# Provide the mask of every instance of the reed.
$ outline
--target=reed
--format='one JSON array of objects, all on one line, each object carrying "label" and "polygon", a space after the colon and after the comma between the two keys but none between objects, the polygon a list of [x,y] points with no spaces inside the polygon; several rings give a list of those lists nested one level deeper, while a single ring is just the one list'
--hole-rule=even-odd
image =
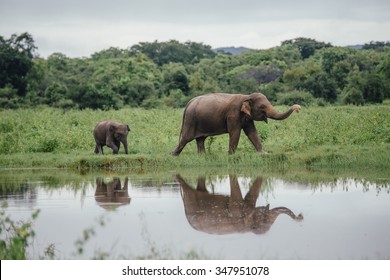
[{"label": "reed", "polygon": [[[206,143],[206,154],[198,156],[195,141],[189,143],[179,157],[172,157],[170,153],[177,144],[181,126],[183,109],[155,109],[127,108],[119,110],[102,111],[98,110],[64,110],[44,107],[32,109],[4,110],[0,111],[0,168],[33,168],[112,169],[153,170],[186,167],[190,168],[209,167],[241,168],[250,167],[268,168],[307,167],[335,167],[361,168],[365,166],[382,169],[388,169],[390,165],[390,105],[356,106],[336,106],[303,108],[302,112],[282,121],[257,122],[256,126],[263,140],[263,145],[266,153],[256,153],[252,145],[243,133],[236,153],[228,156],[228,135],[207,138]],[[131,131],[128,136],[129,148],[129,155],[124,155],[123,146],[118,156],[112,155],[110,149],[106,147],[104,156],[94,154],[94,142],[92,131],[97,122],[105,119],[114,119],[130,125]],[[281,107],[277,110],[286,109]]]}]

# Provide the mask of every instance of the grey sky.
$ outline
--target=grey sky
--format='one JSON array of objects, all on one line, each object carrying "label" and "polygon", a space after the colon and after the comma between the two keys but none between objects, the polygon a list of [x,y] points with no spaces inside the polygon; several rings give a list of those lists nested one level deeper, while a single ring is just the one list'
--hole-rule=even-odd
[{"label": "grey sky", "polygon": [[173,39],[183,42],[188,40],[205,43],[213,47],[230,46],[244,46],[252,48],[267,48],[279,45],[281,41],[298,37],[308,37],[338,45],[346,45],[364,43],[374,40],[385,41],[390,39],[390,1],[384,0],[359,1],[353,0],[300,1],[276,0],[215,0],[195,0],[191,1],[179,0],[44,0],[0,0],[0,35],[7,37],[14,33],[28,32],[33,35],[40,55],[46,56],[54,52],[61,52],[70,57],[88,56],[95,52],[112,46],[126,48],[140,42],[157,40],[162,41]]}]

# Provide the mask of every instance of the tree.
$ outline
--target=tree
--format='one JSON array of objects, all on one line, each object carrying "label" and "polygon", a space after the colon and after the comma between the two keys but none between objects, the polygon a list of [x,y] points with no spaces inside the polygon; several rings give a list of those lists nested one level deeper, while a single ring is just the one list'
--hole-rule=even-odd
[{"label": "tree", "polygon": [[35,57],[33,60],[33,65],[26,77],[27,86],[26,91],[26,95],[24,101],[28,106],[32,106],[45,103],[44,97],[44,93],[49,83],[47,78],[48,76],[47,66],[47,62],[44,58]]},{"label": "tree", "polygon": [[133,54],[144,53],[158,65],[161,66],[165,64],[172,63],[177,63],[190,64],[199,62],[203,58],[213,58],[217,55],[212,50],[210,46],[192,42],[189,41],[183,44],[175,40],[171,40],[167,42],[161,42],[155,41],[151,43],[146,42],[142,42],[131,47],[130,50]]},{"label": "tree", "polygon": [[363,93],[360,88],[355,86],[351,86],[346,88],[343,93],[343,97],[342,102],[345,104],[361,105],[364,104],[365,100],[364,101]]},{"label": "tree", "polygon": [[146,80],[139,77],[135,77],[131,79],[126,77],[120,80],[115,90],[123,99],[125,104],[132,106],[141,106],[145,100],[152,98],[157,99],[156,91],[152,82]]},{"label": "tree", "polygon": [[308,77],[302,84],[301,89],[306,90],[311,93],[314,97],[321,98],[326,99],[324,100],[334,103],[337,99],[337,86],[334,80],[329,77],[325,72],[321,71]]},{"label": "tree", "polygon": [[227,73],[225,77],[227,81],[227,92],[236,93],[248,93],[257,91],[259,84],[253,76],[254,75],[247,74],[253,69],[252,66],[243,64],[245,65],[243,65],[236,67]]},{"label": "tree", "polygon": [[385,88],[385,93],[384,97],[385,99],[390,98],[390,48],[388,48],[384,55],[385,55],[384,59],[382,59],[382,62],[378,65],[376,70],[377,72],[380,76],[382,81]]},{"label": "tree", "polygon": [[282,46],[263,50],[252,50],[243,52],[240,56],[241,56],[245,64],[249,64],[254,66],[263,65],[268,65],[273,64],[282,69],[286,69],[288,67],[301,60],[301,54],[295,46],[287,44]]},{"label": "tree", "polygon": [[110,47],[110,48],[97,52],[96,52],[90,56],[94,60],[110,59],[115,58],[126,58],[131,56],[132,55],[130,51],[128,50],[121,49],[116,47]]},{"label": "tree", "polygon": [[46,88],[45,93],[45,97],[47,100],[47,104],[54,106],[58,105],[58,102],[67,98],[68,89],[67,88],[65,85],[57,82],[54,82]]},{"label": "tree", "polygon": [[119,97],[112,92],[111,88],[107,87],[108,86],[98,87],[93,84],[87,84],[81,88],[76,100],[77,103],[81,109],[87,108],[108,110],[109,109],[118,109],[122,106],[122,102]]},{"label": "tree", "polygon": [[362,74],[359,70],[359,66],[355,65],[352,70],[349,74],[347,78],[347,83],[342,93],[342,103],[347,104],[361,105],[365,103],[364,97],[363,94],[363,79]]},{"label": "tree", "polygon": [[23,33],[20,35],[13,34],[9,39],[4,39],[1,35],[0,38],[0,88],[8,87],[11,86],[17,90],[17,96],[22,97],[26,95],[26,77],[32,66],[33,55],[36,48],[34,41],[31,35],[27,33]]},{"label": "tree", "polygon": [[313,39],[301,37],[290,40],[287,40],[282,42],[282,46],[287,45],[292,45],[298,48],[299,52],[300,52],[303,59],[309,58],[311,56],[316,52],[314,51],[324,48],[330,47],[333,46],[329,43],[320,42]]},{"label": "tree", "polygon": [[363,93],[364,99],[366,102],[375,103],[381,103],[384,99],[386,92],[385,94],[386,89],[384,84],[383,81],[380,76],[376,73],[370,72],[372,73],[367,73],[366,76],[363,88]]},{"label": "tree", "polygon": [[17,97],[17,90],[12,87],[12,85],[6,85],[5,87],[1,88],[0,89],[0,108],[14,109],[19,107],[19,101]]},{"label": "tree", "polygon": [[346,59],[347,57],[347,52],[348,50],[344,48],[337,48],[333,47],[335,48],[329,48],[325,49],[322,53],[321,59],[322,63],[322,67],[325,71],[326,73],[330,74],[334,67],[337,63]]},{"label": "tree", "polygon": [[188,95],[189,93],[189,80],[187,72],[184,66],[180,63],[172,63],[165,65],[163,68],[163,83],[162,81],[163,92],[167,95],[169,95],[171,90],[180,90],[184,95]]},{"label": "tree", "polygon": [[363,45],[362,49],[369,50],[367,49],[379,50],[383,50],[385,46],[389,47],[390,45],[390,41],[370,41],[370,42]]}]

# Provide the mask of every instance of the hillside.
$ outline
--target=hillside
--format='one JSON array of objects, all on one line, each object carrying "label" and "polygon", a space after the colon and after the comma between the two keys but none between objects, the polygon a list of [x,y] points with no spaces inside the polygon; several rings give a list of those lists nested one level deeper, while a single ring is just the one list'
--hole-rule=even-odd
[{"label": "hillside", "polygon": [[252,50],[252,49],[244,47],[219,47],[221,48],[212,49],[216,52],[220,52],[234,55],[238,55],[245,51],[247,51]]}]

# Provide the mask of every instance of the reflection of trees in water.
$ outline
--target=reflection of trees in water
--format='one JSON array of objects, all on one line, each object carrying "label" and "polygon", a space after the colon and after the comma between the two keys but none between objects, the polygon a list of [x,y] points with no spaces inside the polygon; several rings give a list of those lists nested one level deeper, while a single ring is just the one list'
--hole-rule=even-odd
[{"label": "reflection of trees in water", "polygon": [[[320,192],[328,190],[334,191],[337,190],[341,190],[346,192],[356,190],[362,190],[363,192],[374,191],[378,194],[382,192],[390,193],[390,181],[386,178],[378,178],[375,182],[368,180],[356,178],[335,178],[332,180],[307,181],[301,182],[287,181],[283,181],[284,183],[288,182],[289,184],[294,186],[299,189],[310,189],[316,192]],[[282,181],[281,179],[273,179],[276,180]]]},{"label": "reflection of trees in water", "polygon": [[41,175],[37,175],[36,172],[27,172],[25,175],[24,171],[17,171],[19,172],[6,173],[1,173],[0,180],[0,201],[5,201],[11,202],[15,205],[20,206],[35,207],[38,196],[38,191],[43,190],[50,195],[56,190],[63,189],[72,191],[74,194],[81,193],[81,199],[83,200],[86,196],[87,192],[85,191],[91,186],[91,182],[86,180],[80,180],[73,177],[66,176],[65,178],[62,176],[48,175],[44,173]]},{"label": "reflection of trees in water", "polygon": [[36,186],[30,184],[26,182],[17,183],[5,184],[4,183],[0,184],[0,196],[1,200],[6,200],[11,201],[17,205],[26,205],[30,207],[34,206],[37,198],[37,191]]}]

